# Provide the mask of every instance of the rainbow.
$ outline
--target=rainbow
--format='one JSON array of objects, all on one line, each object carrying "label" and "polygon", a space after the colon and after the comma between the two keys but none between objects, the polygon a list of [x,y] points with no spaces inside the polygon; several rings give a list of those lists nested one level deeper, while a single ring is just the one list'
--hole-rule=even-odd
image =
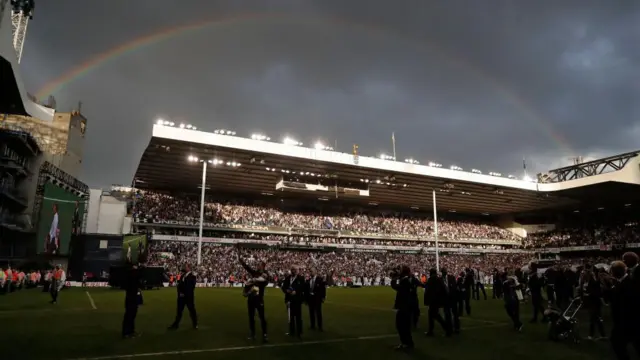
[{"label": "rainbow", "polygon": [[394,41],[400,41],[408,43],[415,48],[437,54],[456,66],[466,71],[492,86],[507,100],[521,111],[526,117],[522,120],[536,127],[558,145],[561,150],[569,155],[574,153],[567,139],[560,133],[524,99],[503,83],[465,60],[452,56],[446,51],[427,39],[416,39],[391,29],[367,23],[362,23],[336,17],[314,16],[277,13],[259,13],[211,18],[180,26],[168,28],[136,38],[126,43],[117,46],[95,56],[69,70],[58,77],[42,86],[36,93],[36,97],[41,100],[57,92],[72,82],[97,69],[128,54],[165,41],[194,32],[215,27],[234,26],[256,21],[276,19],[280,21],[309,23],[313,22],[325,24],[329,23],[363,30],[376,36],[382,36],[393,37]]}]

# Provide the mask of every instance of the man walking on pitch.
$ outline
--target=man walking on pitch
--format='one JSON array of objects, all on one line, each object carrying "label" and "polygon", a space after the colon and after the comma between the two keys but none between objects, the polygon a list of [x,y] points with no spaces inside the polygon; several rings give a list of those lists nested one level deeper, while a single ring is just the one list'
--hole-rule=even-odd
[{"label": "man walking on pitch", "polygon": [[269,281],[269,275],[265,268],[265,262],[258,262],[258,268],[254,269],[247,265],[240,255],[240,248],[237,246],[237,251],[238,260],[245,270],[249,273],[251,277],[245,284],[243,294],[247,299],[248,314],[250,331],[250,340],[255,340],[255,314],[257,311],[262,331],[262,338],[263,342],[268,342],[267,331],[267,324],[265,316],[264,301],[264,297],[265,289]]},{"label": "man walking on pitch", "polygon": [[195,296],[196,276],[191,271],[191,266],[187,263],[184,267],[182,275],[178,281],[177,290],[177,310],[175,319],[173,323],[168,329],[174,330],[178,329],[185,306],[187,307],[192,323],[193,329],[198,329],[197,315],[195,305]]},{"label": "man walking on pitch", "polygon": [[131,266],[125,279],[125,311],[122,324],[122,337],[126,339],[135,337],[139,335],[135,330],[135,321],[137,316],[138,308],[143,302],[142,294],[140,288],[140,276],[138,266],[130,264]]},{"label": "man walking on pitch", "polygon": [[52,274],[51,285],[50,292],[52,300],[51,299],[51,304],[57,304],[58,295],[60,291],[64,285],[65,279],[66,281],[64,272],[61,268],[61,265],[57,265],[54,270]]}]

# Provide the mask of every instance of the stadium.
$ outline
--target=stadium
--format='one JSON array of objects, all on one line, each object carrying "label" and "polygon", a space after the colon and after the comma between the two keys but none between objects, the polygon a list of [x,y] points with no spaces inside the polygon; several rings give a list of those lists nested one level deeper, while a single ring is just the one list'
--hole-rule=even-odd
[{"label": "stadium", "polygon": [[[321,143],[307,145],[288,137],[274,141],[261,133],[244,138],[232,130],[198,129],[190,125],[160,120],[153,126],[130,186],[114,186],[108,190],[90,188],[75,177],[82,156],[72,138],[83,135],[87,120],[78,112],[70,113],[66,123],[68,140],[60,161],[32,127],[2,127],[3,154],[1,171],[28,184],[29,193],[21,193],[17,184],[2,184],[0,202],[0,266],[6,275],[0,282],[0,333],[6,359],[188,359],[256,357],[271,359],[364,357],[370,359],[421,357],[443,359],[555,358],[602,359],[611,357],[610,344],[595,333],[586,310],[578,314],[580,343],[549,341],[546,322],[528,323],[533,313],[530,294],[520,299],[520,320],[526,324],[517,331],[505,313],[503,299],[496,297],[497,272],[526,276],[534,262],[538,270],[559,269],[577,277],[587,263],[604,268],[627,252],[639,252],[640,150],[529,175],[515,176],[449,167],[423,159],[399,159],[385,155],[361,154],[357,143],[348,154]],[[397,342],[391,269],[406,264],[417,279],[425,279],[433,267],[464,278],[468,268],[482,288],[469,302],[472,310],[460,315],[460,333],[450,337],[436,324],[435,336],[427,336],[427,309],[419,292],[421,315],[412,336],[416,344],[412,353],[392,352]],[[313,270],[327,282],[323,331],[309,329],[308,307],[302,308],[303,336],[291,338],[282,282],[294,266],[306,277]],[[55,110],[32,101],[22,87],[18,66],[22,44],[6,42],[7,28],[0,23],[3,44],[0,71],[8,97],[0,97],[2,113],[53,121],[60,116]],[[263,299],[269,334],[268,343],[249,339],[243,284],[253,278],[239,261],[240,256],[253,268],[264,260],[270,279]],[[120,339],[125,293],[119,288],[128,282],[126,272],[134,262],[143,268],[142,299],[135,326],[140,337]],[[180,329],[166,330],[175,317],[177,277],[191,264],[196,281],[197,330],[184,318]],[[49,304],[50,267],[59,263],[66,273],[58,304]],[[3,22],[29,14],[33,8],[8,8],[9,1],[0,1]],[[608,308],[602,310],[607,332],[611,321]],[[12,269],[22,275],[14,281],[5,272]],[[553,303],[554,287],[544,298]],[[62,236],[52,235],[53,221]],[[58,240],[51,252],[49,236]],[[560,300],[559,281],[554,295]]]}]

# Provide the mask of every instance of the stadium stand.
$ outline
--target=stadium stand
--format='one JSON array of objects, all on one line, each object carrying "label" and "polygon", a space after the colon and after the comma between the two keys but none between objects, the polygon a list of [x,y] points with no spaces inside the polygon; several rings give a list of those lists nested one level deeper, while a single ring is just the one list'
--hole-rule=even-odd
[{"label": "stadium stand", "polygon": [[[267,260],[271,269],[282,276],[293,263],[332,275],[337,284],[348,278],[362,278],[361,283],[380,284],[390,264],[409,264],[419,273],[435,266],[435,222],[430,209],[438,208],[437,234],[440,265],[455,273],[472,266],[489,275],[495,268],[520,268],[535,258],[552,258],[560,265],[575,265],[586,259],[593,262],[606,261],[613,251],[637,247],[638,229],[633,216],[640,180],[637,170],[638,151],[541,173],[537,181],[492,173],[486,175],[477,170],[466,172],[459,168],[448,169],[431,163],[427,166],[362,156],[355,144],[353,154],[340,153],[317,146],[313,148],[240,137],[228,132],[205,133],[188,126],[165,121],[153,127],[153,135],[136,172],[137,185],[131,200],[134,231],[150,233],[150,264],[165,266],[169,274],[175,273],[183,263],[196,263],[200,213],[200,197],[193,188],[201,181],[203,168],[192,163],[205,163],[207,192],[202,223],[202,264],[197,270],[200,282],[223,284],[232,278],[241,279],[244,273],[234,260],[231,245],[240,244],[248,249],[251,260]],[[553,226],[527,234],[521,224],[547,224]]]},{"label": "stadium stand", "polygon": [[[412,217],[407,214],[399,216],[395,214],[379,215],[358,214],[330,216],[286,212],[273,208],[255,206],[213,203],[205,203],[205,222],[212,223],[216,226],[233,225],[270,226],[284,228],[299,228],[309,230],[319,229],[344,231],[359,235],[391,235],[395,237],[414,236],[432,236],[434,229],[433,220]],[[135,216],[138,221],[160,222],[183,221],[194,223],[199,219],[199,206],[197,200],[192,200],[185,197],[177,198],[168,195],[146,192],[137,199]],[[441,238],[450,239],[517,240],[517,236],[495,225],[466,221],[451,222],[441,220],[438,224]]]}]

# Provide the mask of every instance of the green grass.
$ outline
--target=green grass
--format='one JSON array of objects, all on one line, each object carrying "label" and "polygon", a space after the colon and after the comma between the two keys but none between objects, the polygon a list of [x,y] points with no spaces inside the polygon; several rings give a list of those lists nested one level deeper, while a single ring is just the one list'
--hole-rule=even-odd
[{"label": "green grass", "polygon": [[[266,300],[266,313],[269,324],[270,345],[263,347],[259,341],[254,343],[247,340],[248,330],[246,304],[239,289],[197,289],[196,301],[200,320],[200,330],[191,330],[187,311],[180,330],[171,333],[166,330],[175,315],[175,289],[145,291],[145,305],[140,308],[136,329],[143,334],[138,339],[120,340],[120,329],[124,303],[123,293],[117,290],[103,289],[88,289],[97,309],[93,309],[85,290],[77,288],[61,292],[58,305],[50,305],[48,294],[35,290],[25,290],[0,297],[0,334],[2,359],[70,359],[114,356],[177,351],[200,350],[181,354],[160,354],[138,358],[157,360],[180,359],[235,359],[239,357],[270,359],[340,360],[345,359],[404,359],[409,358],[432,359],[537,359],[605,359],[611,356],[607,342],[584,342],[580,344],[552,343],[546,339],[546,324],[528,325],[530,305],[522,306],[522,319],[526,324],[522,333],[515,333],[509,325],[500,300],[472,301],[473,317],[462,317],[462,334],[453,338],[444,338],[442,330],[436,327],[437,338],[426,338],[423,334],[427,321],[424,307],[419,330],[414,333],[416,348],[411,354],[397,353],[391,349],[399,341],[395,335],[393,304],[394,293],[390,288],[328,289],[328,298],[324,307],[325,333],[306,331],[302,340],[289,339],[285,334],[287,330],[287,316],[282,294],[278,289],[268,289]],[[302,314],[307,327],[308,316],[305,308]]]}]

